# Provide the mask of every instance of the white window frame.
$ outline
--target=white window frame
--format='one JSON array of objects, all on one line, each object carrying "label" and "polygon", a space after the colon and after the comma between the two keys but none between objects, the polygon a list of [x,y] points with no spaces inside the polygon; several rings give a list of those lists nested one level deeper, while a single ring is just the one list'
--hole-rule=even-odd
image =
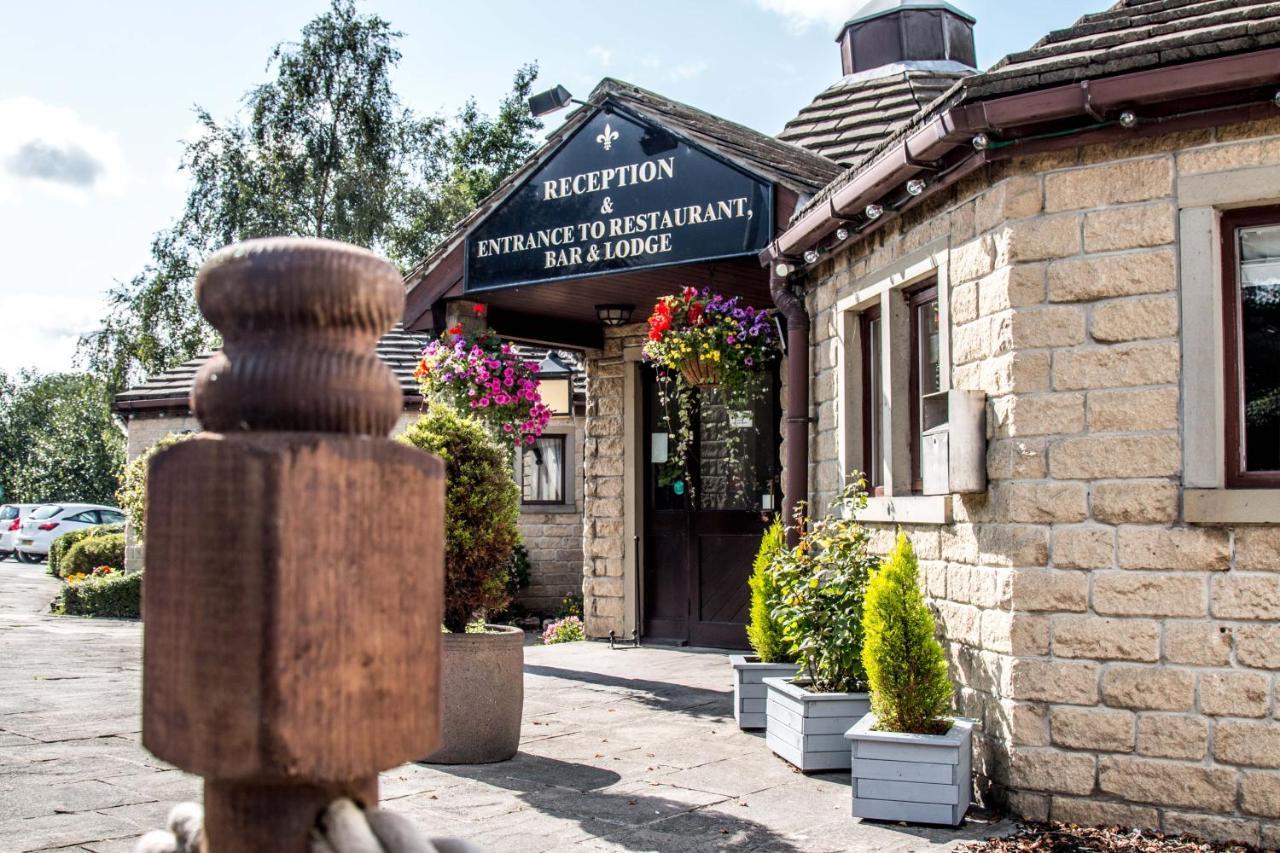
[{"label": "white window frame", "polygon": [[836,408],[839,465],[844,477],[854,470],[865,471],[868,463],[864,454],[861,312],[878,305],[881,312],[881,382],[883,401],[879,413],[884,457],[882,496],[872,496],[859,516],[864,521],[921,524],[943,524],[951,522],[951,497],[911,495],[910,405],[894,407],[894,400],[907,400],[910,392],[910,314],[905,292],[931,279],[936,280],[939,313],[940,389],[951,388],[951,363],[948,262],[949,254],[946,238],[929,243],[895,263],[865,276],[852,293],[834,303],[838,374]]},{"label": "white window frame", "polygon": [[1280,516],[1280,489],[1225,489],[1225,400],[1222,260],[1220,218],[1224,210],[1280,204],[1280,165],[1179,177],[1177,194],[1179,237],[1179,279],[1181,306],[1184,521],[1191,523],[1212,524],[1271,523]]}]

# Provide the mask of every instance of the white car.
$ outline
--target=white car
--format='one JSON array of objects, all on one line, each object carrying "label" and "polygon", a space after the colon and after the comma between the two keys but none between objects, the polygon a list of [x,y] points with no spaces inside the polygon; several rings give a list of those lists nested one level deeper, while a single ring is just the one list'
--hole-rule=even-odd
[{"label": "white car", "polygon": [[39,562],[47,557],[52,541],[65,533],[82,528],[125,521],[125,514],[118,508],[100,505],[64,503],[60,504],[46,504],[38,507],[22,520],[16,545],[18,560],[30,563]]},{"label": "white car", "polygon": [[32,512],[40,504],[5,504],[0,506],[0,561],[16,554],[16,544],[22,520]]}]

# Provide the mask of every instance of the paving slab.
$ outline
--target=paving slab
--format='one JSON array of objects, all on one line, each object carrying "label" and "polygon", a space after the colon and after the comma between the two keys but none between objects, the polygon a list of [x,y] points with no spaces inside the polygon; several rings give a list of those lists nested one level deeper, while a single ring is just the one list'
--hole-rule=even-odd
[{"label": "paving slab", "polygon": [[[850,816],[849,774],[804,775],[771,754],[759,733],[740,732],[733,723],[731,671],[724,652],[654,646],[610,650],[605,643],[582,642],[548,647],[526,646],[525,711],[520,754],[507,763],[470,766],[404,765],[381,774],[383,805],[407,816],[430,834],[466,837],[492,853],[556,851],[942,851],[968,839],[1011,831],[1009,824],[973,821],[956,831],[860,822]],[[140,746],[141,625],[133,621],[52,617],[46,610],[60,583],[36,568],[6,561],[0,563],[0,756],[0,853],[65,850],[124,853],[146,829],[160,827],[173,803],[199,798],[201,780],[155,759]]]}]

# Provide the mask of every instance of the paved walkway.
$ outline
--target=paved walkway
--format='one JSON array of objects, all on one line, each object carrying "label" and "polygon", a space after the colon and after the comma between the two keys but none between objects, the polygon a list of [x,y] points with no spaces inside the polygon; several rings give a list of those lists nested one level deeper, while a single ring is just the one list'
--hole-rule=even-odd
[{"label": "paved walkway", "polygon": [[[971,820],[960,832],[860,822],[851,817],[848,774],[801,775],[769,752],[762,737],[737,731],[731,717],[730,671],[722,653],[657,648],[611,651],[604,643],[527,647],[524,741],[517,759],[496,765],[447,768],[407,765],[382,774],[382,795],[388,806],[409,815],[430,832],[468,837],[490,851],[857,851],[943,850],[960,841],[1009,828]],[[40,615],[58,586],[41,568],[0,561],[0,853],[40,850],[129,851],[140,832],[160,826],[173,802],[199,798],[198,781],[153,758],[139,746],[140,624]]]}]

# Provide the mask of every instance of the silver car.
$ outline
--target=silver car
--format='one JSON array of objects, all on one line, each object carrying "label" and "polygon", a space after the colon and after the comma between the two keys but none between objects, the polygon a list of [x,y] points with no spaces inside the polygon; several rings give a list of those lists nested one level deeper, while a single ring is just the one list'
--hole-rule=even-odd
[{"label": "silver car", "polygon": [[18,559],[24,562],[37,563],[46,558],[53,540],[67,532],[92,526],[116,523],[125,521],[125,515],[119,508],[100,505],[64,503],[41,505],[22,520],[16,545]]},{"label": "silver car", "polygon": [[16,556],[16,542],[18,538],[22,520],[26,518],[40,504],[2,504],[0,508],[0,560],[6,559],[11,556]]}]

